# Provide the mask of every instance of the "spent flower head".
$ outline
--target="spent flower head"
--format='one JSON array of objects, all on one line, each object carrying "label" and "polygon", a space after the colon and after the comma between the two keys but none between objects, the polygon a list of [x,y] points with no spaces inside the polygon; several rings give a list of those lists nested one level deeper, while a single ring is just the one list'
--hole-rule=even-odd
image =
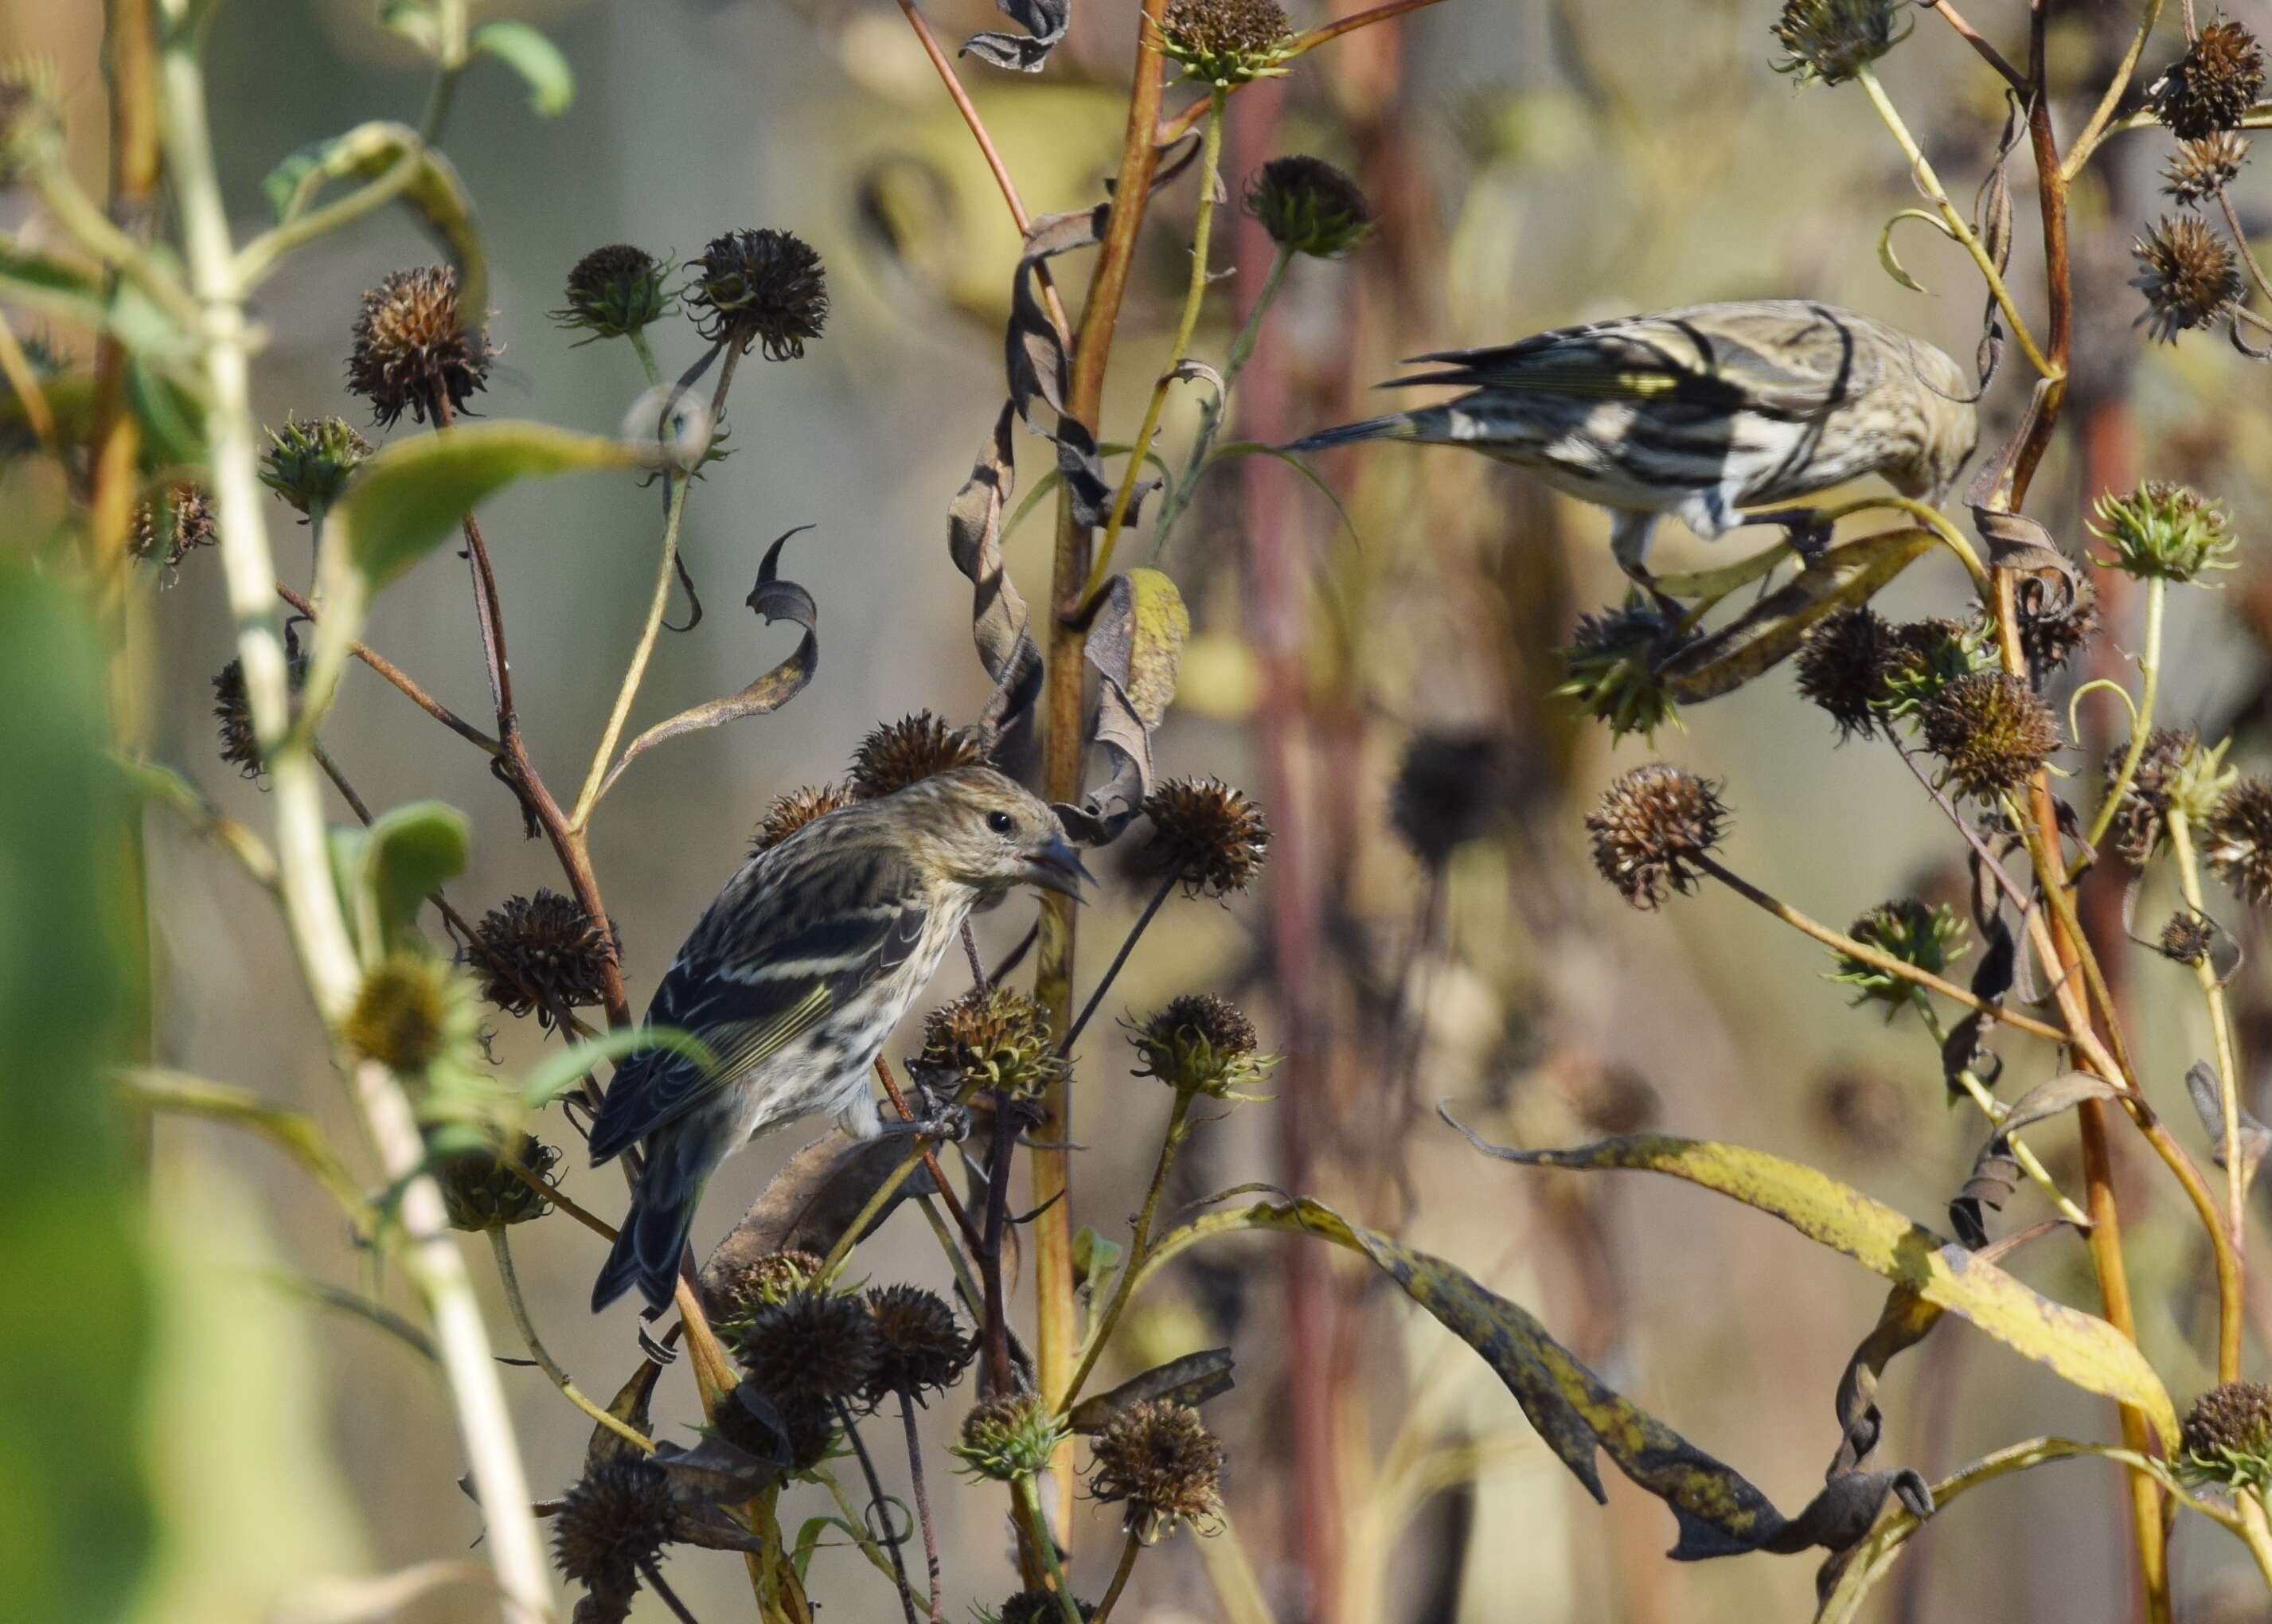
[{"label": "spent flower head", "polygon": [[[1055,1590],[1036,1589],[1022,1590],[1007,1598],[990,1613],[980,1611],[981,1624],[1062,1624],[1063,1612],[1058,1595]],[[1094,1617],[1097,1605],[1075,1598],[1075,1605],[1083,1621]]]},{"label": "spent flower head", "polygon": [[849,768],[848,789],[853,800],[869,800],[881,797],[937,774],[986,763],[985,752],[971,732],[954,728],[927,709],[871,730],[857,746]]},{"label": "spent flower head", "polygon": [[1323,160],[1304,153],[1270,159],[1249,179],[1244,205],[1281,250],[1322,258],[1336,258],[1363,244],[1373,234],[1377,222],[1372,207],[1357,183],[1343,170]]},{"label": "spent flower head", "polygon": [[1245,890],[1262,866],[1272,834],[1259,808],[1239,790],[1214,778],[1180,778],[1160,782],[1144,802],[1141,810],[1151,824],[1151,837],[1140,855],[1140,866],[1162,881],[1171,875],[1188,896],[1221,898]]},{"label": "spent flower head", "polygon": [[2253,1381],[2222,1383],[2202,1394],[2189,1410],[2183,1426],[2178,1464],[2180,1473],[2194,1482],[2209,1482],[2260,1493],[2272,1485],[2272,1388]]},{"label": "spent flower head", "polygon": [[952,1074],[959,1095],[992,1089],[1020,1097],[1036,1096],[1065,1071],[1051,1035],[1048,1013],[1031,998],[1003,984],[975,989],[933,1012],[926,1018],[923,1046],[916,1064],[928,1070]]},{"label": "spent flower head", "polygon": [[134,511],[131,543],[136,558],[162,566],[164,585],[172,585],[184,559],[191,553],[217,542],[216,523],[210,495],[204,486],[191,482],[171,485],[153,499],[139,504]]},{"label": "spent flower head", "polygon": [[705,1297],[713,1322],[722,1326],[746,1320],[758,1307],[776,1303],[811,1288],[821,1276],[826,1260],[816,1254],[797,1249],[765,1254],[727,1268],[714,1278],[705,1278]]},{"label": "spent flower head", "polygon": [[802,357],[805,341],[819,338],[831,308],[824,268],[818,252],[793,233],[769,228],[733,232],[714,238],[688,267],[691,280],[682,295],[705,339],[732,345],[744,354],[759,344],[768,359],[778,361]]},{"label": "spent flower head", "polygon": [[1221,1478],[1225,1451],[1193,1407],[1168,1401],[1142,1401],[1116,1414],[1094,1441],[1091,1491],[1100,1501],[1125,1504],[1124,1527],[1145,1544],[1153,1543],[1186,1522],[1204,1526],[1222,1512]]},{"label": "spent flower head", "polygon": [[2261,48],[2249,29],[2237,21],[2218,17],[2201,27],[2183,56],[2152,88],[2156,113],[2181,140],[2193,141],[2237,128],[2264,87],[2267,71]]},{"label": "spent flower head", "polygon": [[417,1076],[478,1048],[478,1013],[474,1006],[470,985],[447,962],[410,948],[398,949],[365,971],[339,1032],[343,1044],[355,1054],[380,1062],[397,1074]]},{"label": "spent flower head", "polygon": [[472,395],[485,387],[493,355],[480,314],[460,311],[459,273],[451,266],[438,266],[396,272],[364,294],[355,327],[348,370],[348,389],[370,401],[376,423],[391,428],[407,410],[418,423],[462,411]]},{"label": "spent flower head", "polygon": [[307,516],[330,505],[340,497],[355,468],[371,454],[372,447],[362,435],[340,416],[305,420],[289,414],[283,429],[269,432],[270,444],[262,454],[258,477],[297,512]]},{"label": "spent flower head", "polygon": [[[1966,924],[1953,908],[1904,897],[1882,902],[1857,918],[1847,933],[1855,941],[1915,968],[1939,977],[1969,951]],[[1827,978],[1856,989],[1855,1003],[1875,1001],[1887,1004],[1888,1021],[1913,1002],[1911,982],[1848,954],[1841,953]]]},{"label": "spent flower head", "polygon": [[[543,1217],[552,1204],[509,1168],[494,1150],[477,1148],[449,1154],[438,1158],[433,1168],[450,1227],[475,1233]],[[530,1134],[523,1134],[509,1147],[512,1160],[547,1184],[562,1153]]]},{"label": "spent flower head", "polygon": [[[2188,728],[2156,727],[2149,732],[2140,752],[2138,762],[2121,794],[2109,828],[2111,846],[2131,867],[2143,869],[2167,837],[2167,818],[2181,773],[2200,748],[2197,735]],[[2103,772],[2103,793],[2112,793],[2128,755],[2128,741],[2107,755]]]},{"label": "spent flower head", "polygon": [[1635,594],[1622,607],[1582,616],[1569,643],[1558,651],[1564,667],[1564,677],[1553,692],[1580,700],[1589,716],[1609,722],[1613,740],[1634,731],[1651,740],[1656,729],[1669,722],[1678,728],[1678,705],[1658,670],[1665,658],[1677,650],[1680,634],[1653,603]]},{"label": "spent flower head", "polygon": [[2200,964],[2208,959],[2214,944],[2216,927],[2208,916],[2187,907],[2172,913],[2160,934],[2156,945],[2157,951],[2172,962],[2189,966]]},{"label": "spent flower head", "polygon": [[1769,30],[1782,51],[1771,64],[1777,72],[1790,74],[1802,85],[1814,80],[1831,86],[1844,82],[1905,39],[1913,23],[1896,28],[1897,0],[1786,0],[1780,16]]},{"label": "spent flower head", "polygon": [[2196,139],[2181,141],[2163,168],[2164,191],[2173,200],[2185,207],[2195,207],[2215,197],[2237,177],[2248,155],[2248,141],[2235,131],[2220,131]]},{"label": "spent flower head", "polygon": [[1794,662],[1800,695],[1826,713],[1836,725],[1841,743],[1850,737],[1873,737],[1881,719],[1880,712],[1889,697],[1885,677],[1893,650],[1891,625],[1866,603],[1839,608],[1818,620],[1804,635]]},{"label": "spent flower head", "polygon": [[679,1516],[667,1471],[649,1456],[628,1450],[591,1459],[581,1479],[569,1491],[552,1523],[555,1560],[565,1577],[584,1586],[596,1600],[626,1610],[642,1574],[654,1567],[679,1528]]},{"label": "spent flower head", "polygon": [[881,1339],[867,1306],[860,1298],[811,1286],[751,1306],[746,1316],[719,1328],[737,1358],[744,1373],[760,1393],[778,1400],[848,1397],[860,1392],[872,1376],[882,1351]]},{"label": "spent flower head", "polygon": [[664,285],[674,268],[636,246],[617,243],[593,250],[578,261],[567,275],[564,307],[551,312],[553,321],[563,326],[588,333],[586,342],[602,338],[628,336],[670,312],[675,295]]},{"label": "spent flower head", "polygon": [[488,913],[475,928],[475,963],[482,974],[482,998],[509,1014],[524,1017],[534,1013],[549,1030],[557,1011],[601,1006],[605,1000],[606,972],[617,961],[617,945],[574,898],[541,887],[533,897],[512,896]]},{"label": "spent flower head", "polygon": [[767,807],[752,838],[749,854],[754,857],[781,843],[818,818],[853,804],[856,793],[846,784],[805,786],[777,797]]},{"label": "spent flower head", "polygon": [[1213,994],[1187,994],[1176,999],[1144,1022],[1130,1024],[1131,1039],[1141,1061],[1140,1075],[1157,1078],[1181,1094],[1202,1094],[1222,1100],[1251,1100],[1258,1096],[1245,1091],[1262,1082],[1278,1058],[1258,1052],[1258,1037],[1252,1021],[1231,1001]]},{"label": "spent flower head", "polygon": [[1431,731],[1416,733],[1406,746],[1391,792],[1389,822],[1406,845],[1430,868],[1440,868],[1460,846],[1485,836],[1518,798],[1519,752],[1514,741],[1505,734],[1490,731]]},{"label": "spent flower head", "polygon": [[2030,674],[2038,684],[2063,666],[2097,633],[2101,620],[2097,589],[2089,573],[2079,570],[2069,587],[2049,585],[2037,577],[2022,578],[2016,595],[2017,626],[2022,653]]},{"label": "spent flower head", "polygon": [[1049,1405],[1035,1394],[1022,1394],[983,1400],[964,1418],[958,1442],[949,1448],[972,1477],[1006,1482],[1036,1475],[1045,1469],[1067,1432]]},{"label": "spent flower head", "polygon": [[1947,780],[1961,794],[1992,802],[2024,786],[2062,743],[2055,718],[2024,678],[1999,671],[1980,671],[1950,684],[1920,709],[1919,717],[1924,744],[1944,762]]},{"label": "spent flower head", "polygon": [[2233,890],[2253,907],[2272,901],[2272,779],[2250,777],[2232,785],[2219,802],[2204,832],[2205,856],[2209,864]]},{"label": "spent flower head", "polygon": [[1586,823],[1596,867],[1632,905],[1649,910],[1659,907],[1670,890],[1687,894],[1704,871],[1698,864],[1718,844],[1724,833],[1727,812],[1714,782],[1661,762],[1633,768],[1612,782]]},{"label": "spent flower head", "polygon": [[2226,239],[2209,223],[2189,214],[2162,219],[2132,247],[2140,270],[2131,284],[2144,295],[2147,310],[2141,320],[2156,340],[2173,343],[2180,332],[2210,326],[2226,315],[2246,293],[2240,266]]},{"label": "spent flower head", "polygon": [[2138,579],[2157,578],[2179,583],[2193,581],[2206,572],[2231,571],[2238,545],[2224,507],[2181,483],[2149,480],[2127,496],[2103,493],[2094,504],[2091,532],[2113,550],[2107,563]]},{"label": "spent flower head", "polygon": [[1182,68],[1189,80],[1225,89],[1259,79],[1281,76],[1298,39],[1278,0],[1170,0],[1156,26],[1162,52]]},{"label": "spent flower head", "polygon": [[[212,680],[214,694],[213,713],[218,728],[220,760],[237,767],[243,777],[258,781],[266,771],[260,752],[241,660],[232,658]],[[288,624],[284,633],[288,695],[295,700],[307,675],[308,657],[301,652],[295,632]]]},{"label": "spent flower head", "polygon": [[893,1395],[919,1399],[928,1391],[945,1391],[958,1381],[976,1351],[976,1341],[964,1328],[952,1306],[934,1291],[908,1283],[897,1283],[869,1289],[863,1298],[878,1331],[879,1352],[862,1394],[871,1406]]}]

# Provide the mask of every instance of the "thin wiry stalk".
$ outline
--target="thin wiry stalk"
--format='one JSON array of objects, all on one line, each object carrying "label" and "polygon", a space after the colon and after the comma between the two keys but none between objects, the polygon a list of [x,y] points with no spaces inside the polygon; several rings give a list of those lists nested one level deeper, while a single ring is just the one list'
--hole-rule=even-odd
[{"label": "thin wiry stalk", "polygon": [[923,1455],[912,1395],[903,1390],[898,1396],[905,1433],[912,1492],[923,1542],[929,1585],[928,1615],[931,1624],[941,1624],[943,1601],[941,1565],[935,1528],[929,1501],[922,1458]]},{"label": "thin wiry stalk", "polygon": [[885,1519],[885,1532],[875,1538],[887,1552],[906,1624],[917,1624],[915,1600],[901,1552],[903,1539],[892,1534],[887,1501],[875,1465],[848,1404],[840,1398],[834,1402],[840,1422],[861,1467],[871,1496],[870,1509],[881,1511]]},{"label": "thin wiry stalk", "polygon": [[1177,874],[1171,871],[1162,880],[1130,931],[1100,982],[1058,1046],[1060,1056],[1068,1054],[1101,1004],[1147,926],[1166,902],[1177,881]]},{"label": "thin wiry stalk", "polygon": [[655,1453],[653,1441],[585,1396],[546,1348],[538,1335],[522,1294],[512,1255],[505,1225],[497,1224],[487,1230],[508,1306],[520,1336],[538,1366],[571,1403],[602,1426],[613,1433],[647,1456]]},{"label": "thin wiry stalk", "polygon": [[1143,1546],[1138,1533],[1132,1530],[1126,1534],[1118,1562],[1107,1590],[1097,1605],[1090,1624],[1105,1624],[1125,1587],[1136,1560]]}]

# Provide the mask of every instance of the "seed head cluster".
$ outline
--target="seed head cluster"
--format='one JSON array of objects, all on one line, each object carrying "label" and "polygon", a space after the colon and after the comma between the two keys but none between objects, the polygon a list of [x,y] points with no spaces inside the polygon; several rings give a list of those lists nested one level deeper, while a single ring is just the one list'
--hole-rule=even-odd
[{"label": "seed head cluster", "polygon": [[[2179,775],[2200,746],[2198,737],[2191,728],[2158,727],[2149,731],[2127,786],[2124,789],[2108,832],[2115,851],[2132,867],[2142,870],[2166,838],[2167,819]],[[2104,768],[2103,788],[2111,793],[2129,751],[2126,744],[2109,754]]]},{"label": "seed head cluster", "polygon": [[2206,962],[2214,944],[2215,926],[2207,916],[2188,908],[2174,912],[2165,924],[2156,945],[2160,954],[2176,962],[2190,966]]},{"label": "seed head cluster", "polygon": [[139,504],[134,512],[131,543],[136,558],[161,565],[167,584],[170,584],[187,556],[198,550],[214,544],[218,535],[210,495],[202,485],[185,483],[173,486],[157,498]]},{"label": "seed head cluster", "polygon": [[1244,1091],[1261,1081],[1276,1059],[1257,1052],[1259,1039],[1253,1023],[1235,1004],[1217,995],[1202,993],[1180,996],[1131,1031],[1142,1066],[1138,1074],[1155,1077],[1183,1094],[1203,1094],[1217,1099],[1248,1098]]},{"label": "seed head cluster", "polygon": [[950,1448],[972,1477],[1004,1481],[1032,1477],[1046,1469],[1054,1452],[1067,1434],[1049,1405],[1036,1395],[1022,1394],[983,1400],[965,1418],[958,1442]]},{"label": "seed head cluster", "polygon": [[589,1463],[584,1477],[569,1491],[553,1521],[554,1557],[564,1576],[584,1586],[596,1601],[624,1608],[638,1590],[641,1573],[653,1568],[676,1531],[679,1519],[667,1472],[650,1457],[629,1451],[599,1457]]},{"label": "seed head cluster", "polygon": [[826,1260],[811,1253],[792,1250],[767,1254],[741,1263],[706,1283],[706,1298],[713,1321],[722,1327],[748,1319],[759,1306],[775,1303],[808,1289],[819,1278]]},{"label": "seed head cluster", "polygon": [[1781,51],[1772,64],[1776,71],[1791,75],[1800,83],[1817,81],[1831,86],[1843,82],[1907,37],[1908,26],[1896,30],[1897,6],[1894,0],[1788,0],[1770,31]]},{"label": "seed head cluster", "polygon": [[1372,206],[1356,181],[1338,167],[1311,155],[1295,154],[1269,160],[1250,178],[1244,198],[1245,207],[1280,249],[1323,259],[1339,257],[1359,246],[1371,236],[1377,224]]},{"label": "seed head cluster", "polygon": [[861,1395],[871,1406],[895,1395],[920,1400],[925,1393],[947,1389],[959,1380],[975,1352],[976,1342],[965,1329],[951,1306],[933,1291],[906,1283],[871,1288],[863,1298],[878,1332],[878,1351]]},{"label": "seed head cluster", "polygon": [[1125,1504],[1125,1528],[1149,1545],[1186,1523],[1205,1526],[1221,1513],[1223,1448],[1194,1408],[1172,1402],[1144,1400],[1116,1414],[1094,1443],[1091,1489],[1099,1501]]},{"label": "seed head cluster", "polygon": [[2228,131],[2220,131],[2196,139],[2180,142],[2163,169],[2164,192],[2184,207],[2196,207],[2213,198],[2236,179],[2248,155],[2248,143],[2240,134]]},{"label": "seed head cluster", "polygon": [[[1967,952],[1965,922],[1947,904],[1929,904],[1913,897],[1883,902],[1857,918],[1847,932],[1854,941],[1928,973],[1939,976]],[[1887,1004],[1889,1016],[1911,1003],[1911,983],[1892,972],[1847,954],[1841,954],[1830,978],[1856,989],[1856,1002],[1877,1001]]]},{"label": "seed head cluster", "polygon": [[1723,836],[1727,814],[1715,783],[1684,770],[1659,762],[1632,769],[1611,783],[1586,823],[1596,870],[1633,906],[1649,910],[1660,906],[1670,890],[1687,894],[1702,873],[1697,861],[1709,854]]},{"label": "seed head cluster", "polygon": [[917,1063],[925,1069],[952,1074],[959,1095],[991,1090],[1022,1097],[1035,1096],[1063,1073],[1065,1066],[1051,1037],[1048,1013],[1034,999],[1005,985],[973,990],[931,1013],[926,1021],[923,1046]]},{"label": "seed head cluster", "polygon": [[727,1336],[748,1379],[766,1396],[781,1400],[846,1398],[859,1393],[872,1376],[882,1351],[881,1337],[868,1306],[859,1298],[822,1289],[808,1288],[751,1307],[746,1317],[720,1330]]},{"label": "seed head cluster", "polygon": [[2231,571],[2238,545],[2225,508],[2184,484],[2149,480],[2126,495],[2102,494],[2094,504],[2089,529],[2113,550],[2110,563],[2135,578],[2157,578],[2178,583],[2193,581],[2205,573]]},{"label": "seed head cluster", "polygon": [[2272,780],[2253,776],[2232,786],[2219,803],[2205,833],[2206,857],[2210,864],[2238,895],[2253,907],[2272,901]]},{"label": "seed head cluster", "polygon": [[665,284],[672,268],[636,246],[617,243],[593,250],[576,263],[566,278],[564,307],[552,312],[552,319],[560,326],[588,333],[591,339],[626,336],[668,314],[675,298]]},{"label": "seed head cluster", "polygon": [[2225,238],[2206,221],[2188,214],[2161,219],[2132,249],[2140,271],[2132,284],[2143,294],[2148,310],[2143,321],[2154,339],[2172,343],[2181,332],[2214,325],[2239,300],[2246,289],[2238,263]]},{"label": "seed head cluster", "polygon": [[1440,868],[1459,847],[1484,836],[1507,812],[1516,795],[1514,744],[1507,736],[1492,732],[1429,732],[1417,733],[1407,746],[1390,795],[1390,823],[1407,845],[1430,869]]},{"label": "seed head cluster", "polygon": [[[550,1210],[550,1202],[504,1165],[497,1155],[487,1149],[474,1149],[442,1157],[433,1168],[451,1227],[475,1233],[530,1221]],[[546,1183],[562,1153],[529,1134],[521,1134],[511,1150],[512,1160]]]},{"label": "seed head cluster", "polygon": [[1224,88],[1280,74],[1296,38],[1286,13],[1276,0],[1170,0],[1157,26],[1162,51],[1194,82]]},{"label": "seed head cluster", "polygon": [[[871,801],[938,774],[986,763],[985,752],[973,736],[951,726],[930,710],[923,710],[871,730],[856,747],[848,775],[850,798]],[[830,791],[811,792],[826,797]]]},{"label": "seed head cluster", "polygon": [[574,898],[541,887],[533,897],[513,896],[488,913],[476,928],[475,962],[482,973],[481,996],[506,1014],[523,1017],[534,1013],[549,1030],[557,1011],[600,1006],[605,999],[605,974],[617,960],[617,946]]},{"label": "seed head cluster", "polygon": [[1578,623],[1570,643],[1559,650],[1565,675],[1555,693],[1580,700],[1588,715],[1609,723],[1614,739],[1635,731],[1650,739],[1658,727],[1678,721],[1678,706],[1658,669],[1675,647],[1677,632],[1655,606],[1637,597],[1622,607],[1586,615]]},{"label": "seed head cluster", "polygon": [[473,394],[485,387],[493,354],[485,333],[460,310],[460,281],[455,268],[440,266],[396,272],[365,294],[355,325],[348,371],[348,389],[370,401],[376,423],[391,428],[407,410],[418,423],[462,411]]},{"label": "seed head cluster", "polygon": [[2261,1489],[2272,1477],[2272,1388],[2253,1381],[2233,1381],[2210,1388],[2197,1399],[2186,1416],[2181,1433],[2179,1469],[2195,1481],[2216,1482],[2237,1488]]},{"label": "seed head cluster", "polygon": [[1982,671],[1959,678],[1934,697],[1918,714],[1924,744],[1943,760],[1949,782],[1963,795],[1992,802],[2024,786],[2061,745],[2057,721],[2024,678],[1999,671]]},{"label": "seed head cluster", "polygon": [[310,422],[291,415],[281,430],[272,431],[259,467],[259,478],[297,512],[307,516],[332,505],[342,495],[355,469],[372,453],[370,443],[343,419],[334,415]]}]

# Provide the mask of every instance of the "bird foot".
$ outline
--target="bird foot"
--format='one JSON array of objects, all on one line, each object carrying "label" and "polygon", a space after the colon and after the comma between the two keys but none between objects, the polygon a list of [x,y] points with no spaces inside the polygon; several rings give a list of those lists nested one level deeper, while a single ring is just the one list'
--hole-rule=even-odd
[{"label": "bird foot", "polygon": [[914,1136],[950,1143],[959,1143],[968,1138],[971,1126],[970,1112],[960,1104],[949,1103],[934,1108],[930,1114],[905,1120],[887,1121],[880,1125],[879,1136]]},{"label": "bird foot", "polygon": [[1834,523],[1817,513],[1810,510],[1784,517],[1778,520],[1785,525],[1790,544],[1804,567],[1811,567],[1819,563],[1827,551],[1835,531]]}]

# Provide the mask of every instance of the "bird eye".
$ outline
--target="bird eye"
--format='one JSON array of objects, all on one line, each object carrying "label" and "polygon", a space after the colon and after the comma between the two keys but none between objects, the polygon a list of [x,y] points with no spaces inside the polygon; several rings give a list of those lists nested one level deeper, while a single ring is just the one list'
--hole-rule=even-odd
[{"label": "bird eye", "polygon": [[996,834],[1005,834],[1011,833],[1014,826],[1013,817],[1005,811],[997,810],[988,813],[986,819],[988,827]]}]

